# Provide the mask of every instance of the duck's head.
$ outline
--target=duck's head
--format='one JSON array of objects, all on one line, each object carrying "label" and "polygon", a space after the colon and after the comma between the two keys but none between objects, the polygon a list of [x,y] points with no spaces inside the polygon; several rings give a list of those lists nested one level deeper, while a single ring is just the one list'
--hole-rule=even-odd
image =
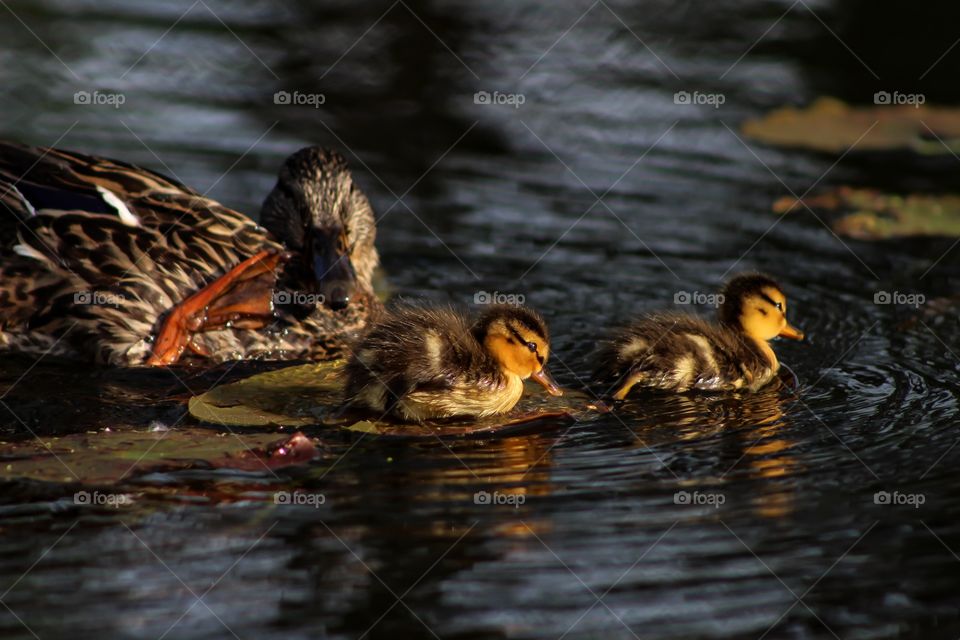
[{"label": "duck's head", "polygon": [[771,277],[757,273],[738,274],[728,282],[722,290],[723,300],[719,308],[720,321],[756,340],[768,341],[778,336],[802,341],[804,333],[787,322],[787,299],[780,286]]},{"label": "duck's head", "polygon": [[531,378],[540,384],[552,395],[557,396],[562,395],[562,391],[553,380],[545,368],[549,353],[549,335],[545,322],[538,313],[525,307],[509,305],[497,305],[484,312],[479,319],[474,328],[475,335],[497,362],[505,374],[517,376],[523,379]]},{"label": "duck's head", "polygon": [[313,293],[322,295],[323,304],[330,309],[339,310],[347,308],[358,293],[372,291],[372,275],[380,260],[375,247],[375,218],[369,201],[353,180],[344,158],[335,151],[315,146],[299,150],[286,160],[280,170],[277,183],[266,199],[261,210],[261,224],[281,241],[295,256],[293,265],[299,281]]}]

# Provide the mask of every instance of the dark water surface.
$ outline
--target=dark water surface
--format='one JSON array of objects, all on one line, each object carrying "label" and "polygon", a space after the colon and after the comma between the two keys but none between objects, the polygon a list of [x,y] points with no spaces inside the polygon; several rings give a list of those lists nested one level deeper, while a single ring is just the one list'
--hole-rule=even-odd
[{"label": "dark water surface", "polygon": [[[867,104],[877,89],[924,90],[929,101],[956,101],[957,49],[934,64],[960,35],[956,17],[862,2],[442,2],[244,3],[215,0],[157,2],[12,0],[0,6],[3,136],[126,159],[172,175],[244,212],[256,212],[282,158],[303,144],[328,143],[345,151],[381,217],[378,244],[396,293],[467,303],[480,291],[519,294],[548,315],[555,338],[551,369],[564,385],[576,386],[594,367],[587,356],[603,328],[646,310],[671,306],[677,292],[712,293],[728,272],[757,267],[781,278],[807,343],[777,345],[799,382],[798,393],[775,387],[745,398],[646,398],[607,416],[540,433],[489,440],[403,443],[317,432],[324,454],[310,468],[276,474],[192,470],[130,478],[121,488],[138,498],[122,508],[75,506],[76,485],[5,480],[0,513],[0,632],[4,637],[239,638],[960,638],[960,522],[956,312],[898,331],[909,309],[873,303],[876,291],[948,295],[956,292],[960,266],[950,241],[871,243],[840,239],[810,215],[774,218],[769,204],[790,191],[848,183],[890,189],[955,190],[956,158],[921,166],[910,158],[828,157],[763,147],[738,138],[741,122],[782,104],[805,104],[824,93]],[[110,427],[114,431],[189,426],[175,397],[261,368],[250,364],[208,373],[112,372],[46,360],[9,357],[0,362],[0,426],[7,442]],[[325,497],[322,506],[275,506],[272,492],[296,488]],[[674,104],[678,90],[724,95],[720,107]],[[276,91],[324,94],[323,106],[274,104]],[[121,106],[74,104],[76,91],[123,94]],[[523,94],[523,105],[475,104],[475,91]],[[511,504],[476,504],[479,491],[510,496]],[[875,503],[885,491],[923,505]]]}]

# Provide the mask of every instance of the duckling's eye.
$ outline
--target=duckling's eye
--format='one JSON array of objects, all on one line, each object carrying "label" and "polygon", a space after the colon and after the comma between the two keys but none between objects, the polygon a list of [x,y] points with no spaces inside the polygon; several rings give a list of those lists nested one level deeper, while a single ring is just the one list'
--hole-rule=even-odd
[{"label": "duckling's eye", "polygon": [[528,342],[527,341],[526,346],[532,353],[536,353],[537,351],[537,345],[533,342]]},{"label": "duckling's eye", "polygon": [[783,312],[783,306],[781,302],[776,302],[775,304],[776,308],[782,312]]}]

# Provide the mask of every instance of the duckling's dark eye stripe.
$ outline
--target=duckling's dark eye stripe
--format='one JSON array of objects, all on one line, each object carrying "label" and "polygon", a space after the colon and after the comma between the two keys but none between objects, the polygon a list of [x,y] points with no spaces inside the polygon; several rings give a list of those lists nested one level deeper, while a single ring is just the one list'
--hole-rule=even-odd
[{"label": "duckling's dark eye stripe", "polygon": [[761,293],[760,295],[762,299],[769,303],[771,305],[775,307],[777,306],[777,303],[770,297],[766,294],[765,293]]},{"label": "duckling's dark eye stripe", "polygon": [[546,337],[546,335],[544,327],[532,317],[525,313],[521,313],[514,317],[513,319],[521,324],[529,331],[539,336]]},{"label": "duckling's dark eye stripe", "polygon": [[528,341],[513,327],[509,325],[506,327],[521,344],[524,344]]}]

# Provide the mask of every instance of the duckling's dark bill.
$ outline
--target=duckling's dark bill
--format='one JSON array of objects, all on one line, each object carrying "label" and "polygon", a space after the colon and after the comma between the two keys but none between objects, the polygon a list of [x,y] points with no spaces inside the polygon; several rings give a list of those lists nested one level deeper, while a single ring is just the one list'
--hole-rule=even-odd
[{"label": "duckling's dark bill", "polygon": [[530,379],[532,379],[544,387],[549,394],[553,396],[563,396],[563,391],[552,378],[545,368],[532,374]]}]

